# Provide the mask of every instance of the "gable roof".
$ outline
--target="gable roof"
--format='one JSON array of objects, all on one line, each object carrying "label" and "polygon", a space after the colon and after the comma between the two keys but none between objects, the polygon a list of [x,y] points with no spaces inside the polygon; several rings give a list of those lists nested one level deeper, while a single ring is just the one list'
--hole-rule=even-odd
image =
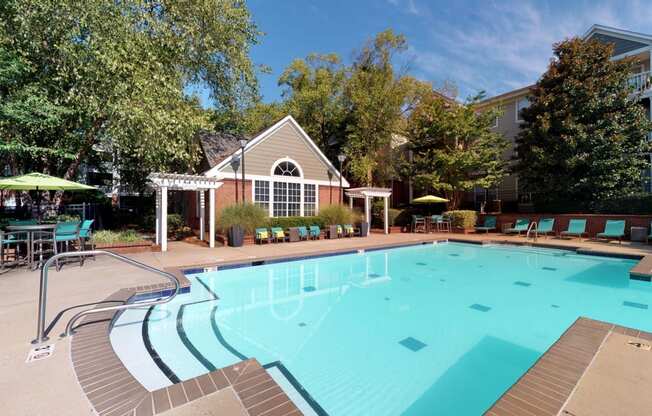
[{"label": "gable roof", "polygon": [[652,35],[620,29],[603,25],[593,24],[583,36],[584,40],[594,39],[604,43],[610,43],[614,44],[614,56],[617,56],[637,52],[641,49],[648,48],[652,45]]},{"label": "gable roof", "polygon": [[[291,115],[288,115],[270,127],[250,139],[244,149],[245,154],[262,142],[273,135],[280,128],[287,124],[291,124],[298,131],[300,136],[314,152],[317,156],[328,168],[333,173],[335,178],[339,180],[341,174],[333,165],[314,142]],[[234,156],[243,154],[238,143],[238,147],[227,156],[212,166],[204,175],[209,176],[218,176],[219,170],[230,164]],[[346,179],[342,177],[343,186],[348,187],[350,186]]]},{"label": "gable roof", "polygon": [[198,133],[200,145],[208,163],[211,167],[216,165],[231,155],[240,148],[239,140],[247,137],[228,133],[213,132],[205,131],[205,130]]}]

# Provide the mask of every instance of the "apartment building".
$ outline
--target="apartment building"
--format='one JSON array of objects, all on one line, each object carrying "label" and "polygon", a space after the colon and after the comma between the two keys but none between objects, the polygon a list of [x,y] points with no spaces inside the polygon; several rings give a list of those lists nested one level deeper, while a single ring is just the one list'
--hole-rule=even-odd
[{"label": "apartment building", "polygon": [[[652,95],[651,71],[652,63],[652,35],[633,32],[600,25],[593,25],[582,37],[587,40],[593,39],[606,43],[613,44],[614,48],[612,59],[616,60],[633,57],[636,63],[629,80],[629,84],[633,87],[633,93],[645,108],[652,119],[652,109],[650,102]],[[503,134],[513,145],[505,152],[505,158],[511,160],[514,154],[515,139],[520,129],[521,122],[520,111],[529,105],[528,96],[531,85],[483,100],[480,108],[486,108],[498,106],[502,111],[502,116],[497,118],[494,130]],[[514,206],[519,203],[522,207],[526,207],[529,201],[529,195],[522,190],[516,175],[510,174],[496,189],[478,189],[469,197],[477,206],[482,201],[502,200],[503,205]],[[651,183],[652,172],[648,169],[642,176],[642,187],[648,192],[652,192]]]}]

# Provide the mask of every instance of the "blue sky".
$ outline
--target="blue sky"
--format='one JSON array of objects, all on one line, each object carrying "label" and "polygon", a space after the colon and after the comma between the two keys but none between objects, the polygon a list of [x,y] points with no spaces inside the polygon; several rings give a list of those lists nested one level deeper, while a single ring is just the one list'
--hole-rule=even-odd
[{"label": "blue sky", "polygon": [[281,91],[277,84],[278,76],[293,59],[303,57],[312,52],[325,53],[336,52],[347,62],[351,60],[353,51],[378,32],[390,28],[407,36],[409,50],[403,54],[401,65],[410,74],[438,85],[445,81],[452,81],[459,88],[459,97],[463,99],[481,90],[492,96],[534,83],[544,70],[551,55],[551,43],[570,36],[583,34],[594,23],[652,34],[652,5],[649,1],[557,1],[497,1],[477,0],[437,1],[415,0],[250,0],[248,4],[255,22],[265,35],[260,38],[260,43],[253,47],[251,56],[254,63],[271,66],[272,74],[259,74],[260,89],[265,102],[279,99]]}]

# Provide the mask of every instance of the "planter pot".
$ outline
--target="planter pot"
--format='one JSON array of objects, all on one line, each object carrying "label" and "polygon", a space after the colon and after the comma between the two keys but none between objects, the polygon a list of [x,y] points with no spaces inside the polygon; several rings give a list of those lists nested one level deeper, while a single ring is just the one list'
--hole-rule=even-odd
[{"label": "planter pot", "polygon": [[369,233],[370,224],[366,222],[362,222],[360,225],[360,236],[363,237],[367,237]]},{"label": "planter pot", "polygon": [[471,228],[453,227],[452,230],[453,233],[464,234],[471,234],[475,233],[475,229]]},{"label": "planter pot", "polygon": [[228,245],[232,247],[241,247],[244,242],[244,231],[242,227],[236,225],[229,228],[228,233]]},{"label": "planter pot", "polygon": [[402,231],[402,227],[400,226],[390,226],[389,228],[389,232],[390,234],[395,233],[401,233]]}]

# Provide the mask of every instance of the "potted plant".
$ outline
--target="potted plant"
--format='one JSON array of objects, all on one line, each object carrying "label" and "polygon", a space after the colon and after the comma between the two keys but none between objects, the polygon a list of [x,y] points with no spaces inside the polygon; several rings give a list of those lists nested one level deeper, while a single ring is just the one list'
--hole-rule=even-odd
[{"label": "potted plant", "polygon": [[228,245],[232,247],[241,247],[244,242],[244,233],[245,235],[244,228],[239,224],[234,224],[228,228],[228,234],[227,232],[228,240]]},{"label": "potted plant", "polygon": [[247,236],[251,236],[257,227],[267,226],[269,221],[266,210],[256,205],[249,203],[244,204],[236,204],[225,207],[219,214],[217,224],[218,230],[227,236],[227,245],[234,247],[239,247],[243,245]]}]

